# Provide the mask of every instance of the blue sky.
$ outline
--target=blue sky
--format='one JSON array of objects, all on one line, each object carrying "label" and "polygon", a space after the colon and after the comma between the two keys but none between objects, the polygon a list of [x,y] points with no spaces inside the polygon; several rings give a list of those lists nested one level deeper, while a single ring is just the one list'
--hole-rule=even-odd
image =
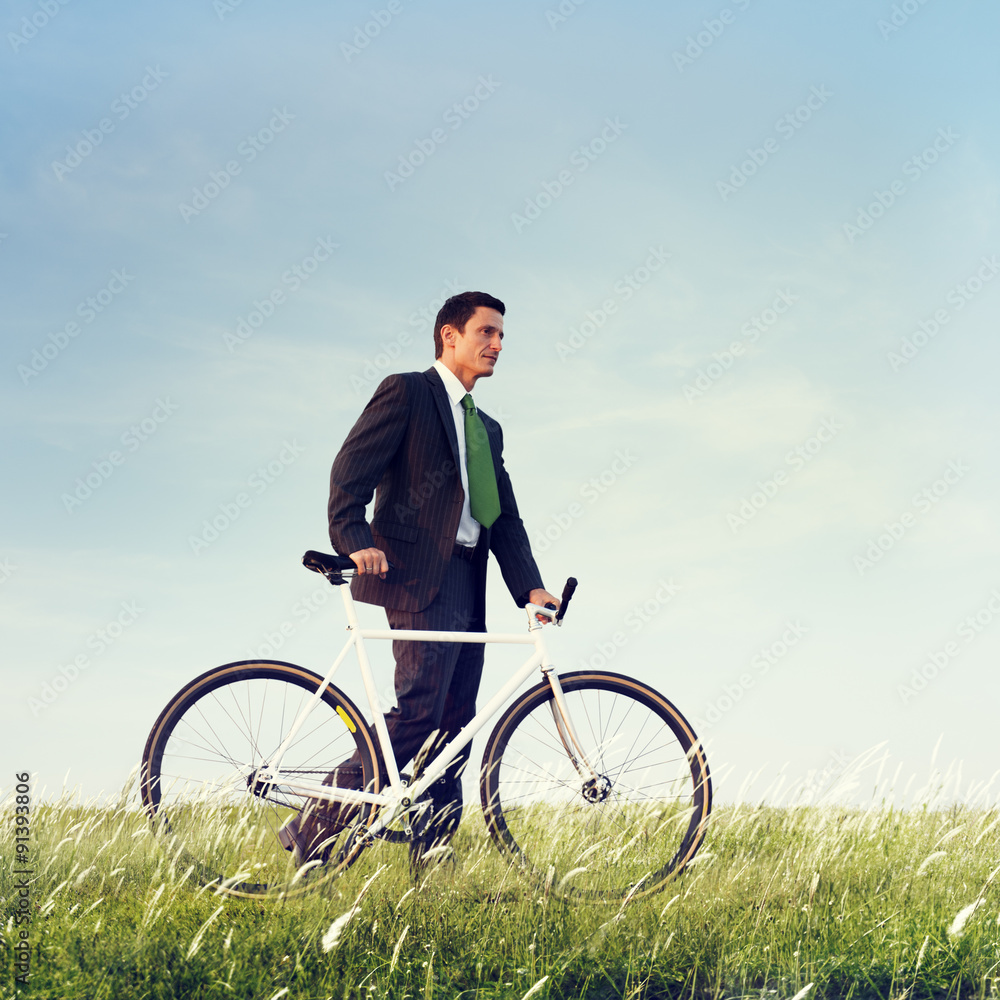
[{"label": "blue sky", "polygon": [[[580,2],[259,4],[189,0],[166,5],[16,3],[3,7],[0,222],[5,334],[0,345],[7,486],[3,492],[4,759],[58,789],[65,774],[88,795],[121,786],[163,704],[193,675],[261,649],[291,621],[276,657],[321,669],[340,642],[338,610],[298,561],[304,549],[326,547],[326,477],[339,445],[382,374],[428,366],[435,304],[456,289],[484,288],[507,302],[506,342],[495,377],[476,388],[480,405],[504,423],[507,463],[548,588],[575,574],[582,586],[558,643],[559,663],[600,665],[640,676],[665,692],[703,729],[723,797],[735,797],[747,774],[806,780],[880,744],[900,774],[926,777],[939,739],[938,762],[962,760],[963,791],[997,771],[993,711],[1000,632],[996,363],[999,287],[996,6],[983,2],[849,0],[841,4]],[[493,580],[490,626],[517,630],[521,615]],[[80,657],[87,663],[52,701],[42,693]],[[491,660],[485,685],[496,687],[508,664]]]}]

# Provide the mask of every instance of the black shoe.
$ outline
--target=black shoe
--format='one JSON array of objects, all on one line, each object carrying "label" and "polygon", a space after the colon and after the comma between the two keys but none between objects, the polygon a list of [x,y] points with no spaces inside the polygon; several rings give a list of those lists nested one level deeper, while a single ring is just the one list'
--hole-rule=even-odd
[{"label": "black shoe", "polygon": [[328,860],[332,848],[344,826],[338,823],[325,823],[311,818],[304,820],[299,817],[292,817],[276,832],[280,844],[288,851],[294,853],[296,864],[301,865],[311,862],[325,864]]},{"label": "black shoe", "polygon": [[[277,835],[279,841],[285,849],[294,853],[299,864],[315,861],[326,863],[333,845],[340,833],[355,823],[364,808],[361,804],[333,803],[317,802],[290,819],[278,830]],[[341,788],[360,789],[362,780],[361,766],[342,766],[329,773],[322,783]]]}]

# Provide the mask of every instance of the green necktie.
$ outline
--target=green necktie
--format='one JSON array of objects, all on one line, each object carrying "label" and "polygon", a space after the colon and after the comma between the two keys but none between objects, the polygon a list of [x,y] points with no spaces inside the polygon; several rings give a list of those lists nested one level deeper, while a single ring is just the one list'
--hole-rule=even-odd
[{"label": "green necktie", "polygon": [[465,433],[470,501],[470,509],[473,517],[485,528],[490,528],[501,512],[494,466],[486,428],[476,409],[474,402],[470,394],[466,394],[461,401],[465,411]]}]

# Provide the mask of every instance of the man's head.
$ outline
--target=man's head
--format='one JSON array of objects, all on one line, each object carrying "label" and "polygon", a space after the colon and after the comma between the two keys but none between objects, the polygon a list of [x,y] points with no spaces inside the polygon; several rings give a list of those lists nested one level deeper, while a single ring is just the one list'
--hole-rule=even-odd
[{"label": "man's head", "polygon": [[505,306],[503,302],[485,292],[468,291],[454,295],[446,300],[437,314],[434,330],[435,358],[442,358],[443,342],[441,332],[443,326],[448,325],[463,333],[466,324],[479,306],[494,310],[502,316],[505,314]]},{"label": "man's head", "polygon": [[502,346],[504,302],[484,292],[464,292],[447,299],[437,316],[434,331],[435,355],[454,372],[467,388],[471,389],[477,378],[491,375]]}]

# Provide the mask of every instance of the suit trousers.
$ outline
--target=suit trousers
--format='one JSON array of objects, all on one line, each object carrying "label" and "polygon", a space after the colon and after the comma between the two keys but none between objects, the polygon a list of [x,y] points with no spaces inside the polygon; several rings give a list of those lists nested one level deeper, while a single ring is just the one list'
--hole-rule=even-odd
[{"label": "suit trousers", "polygon": [[[395,688],[397,704],[385,716],[397,767],[402,771],[436,729],[440,732],[432,747],[432,755],[475,716],[475,703],[482,676],[485,645],[478,643],[455,643],[394,640],[393,653],[396,661]],[[447,631],[485,631],[485,621],[477,620],[476,608],[483,605],[477,594],[479,576],[474,562],[454,556],[447,565],[439,591],[429,606],[419,613],[385,609],[390,627],[396,629]],[[459,824],[463,800],[461,775],[471,755],[471,744],[464,749],[441,778],[430,787],[432,810],[420,831],[421,846],[447,842]],[[360,779],[360,758],[356,755],[339,767],[340,776],[328,775],[328,781],[341,787],[360,786],[360,780],[351,780],[351,774]]]},{"label": "suit trousers", "polygon": [[[441,747],[476,714],[476,698],[483,673],[483,644],[467,642],[412,642],[397,640],[391,646],[396,662],[396,706],[385,715],[397,764],[401,767],[414,756],[435,729],[441,730],[435,746]],[[451,632],[483,631],[486,623],[474,621],[476,602],[476,575],[472,562],[454,557],[448,564],[439,590],[433,601],[421,612],[386,610],[390,628]],[[466,747],[461,757],[451,765],[444,780],[449,790],[443,801],[463,802],[460,775],[472,747]]]},{"label": "suit trousers", "polygon": [[[393,645],[397,705],[385,717],[397,764],[401,768],[416,755],[434,730],[440,730],[432,752],[436,752],[474,717],[484,661],[484,644],[475,643],[420,642],[396,640]],[[388,622],[393,629],[452,631],[485,631],[485,622],[475,620],[477,573],[473,562],[457,557],[448,562],[439,592],[429,606],[419,613],[387,609]],[[459,823],[463,801],[461,775],[471,755],[470,743],[431,789],[433,816],[423,835],[425,840],[447,840]]]}]

